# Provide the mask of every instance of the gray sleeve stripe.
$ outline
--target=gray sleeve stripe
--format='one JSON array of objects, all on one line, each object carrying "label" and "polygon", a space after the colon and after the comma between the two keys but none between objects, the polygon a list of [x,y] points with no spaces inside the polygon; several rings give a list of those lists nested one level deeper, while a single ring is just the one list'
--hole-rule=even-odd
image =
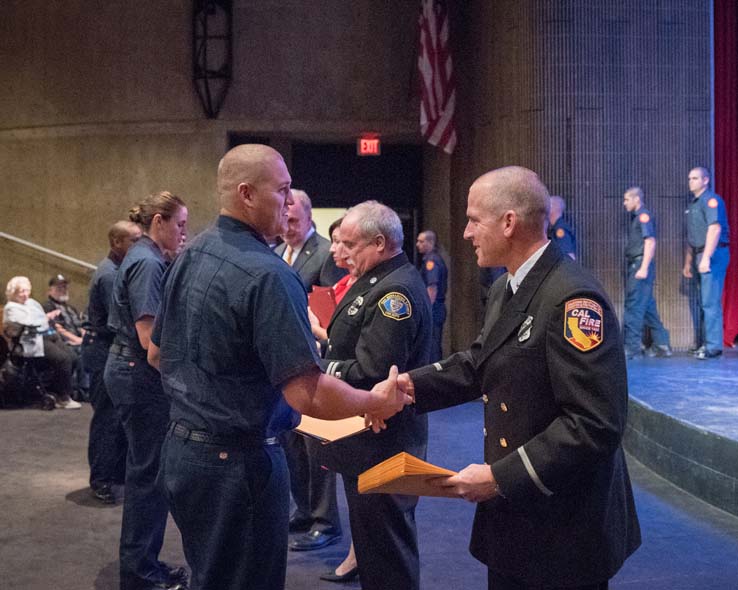
[{"label": "gray sleeve stripe", "polygon": [[537,487],[544,495],[549,496],[553,495],[553,492],[546,487],[540,479],[533,466],[523,446],[516,449],[530,477]]}]

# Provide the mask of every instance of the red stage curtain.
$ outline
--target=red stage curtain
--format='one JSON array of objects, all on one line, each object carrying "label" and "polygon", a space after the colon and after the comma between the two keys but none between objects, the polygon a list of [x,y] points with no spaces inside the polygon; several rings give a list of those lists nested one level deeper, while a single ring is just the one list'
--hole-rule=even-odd
[{"label": "red stage curtain", "polygon": [[734,0],[714,0],[714,49],[715,85],[714,89],[715,111],[715,191],[725,199],[730,227],[730,245],[731,259],[726,278],[723,303],[724,309],[724,339],[726,344],[732,345],[738,333],[738,3]]}]

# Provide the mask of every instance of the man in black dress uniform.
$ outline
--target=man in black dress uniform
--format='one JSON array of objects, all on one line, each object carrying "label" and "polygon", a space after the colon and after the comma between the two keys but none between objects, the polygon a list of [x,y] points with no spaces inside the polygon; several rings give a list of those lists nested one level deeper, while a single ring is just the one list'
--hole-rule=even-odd
[{"label": "man in black dress uniform", "polygon": [[[402,251],[403,237],[402,223],[396,213],[384,205],[370,200],[349,209],[341,224],[341,245],[355,266],[358,279],[345,295],[336,309],[328,327],[329,344],[326,355],[326,372],[356,387],[368,387],[382,378],[394,363],[402,371],[424,366],[429,361],[432,333],[432,320],[429,302],[421,276]],[[416,497],[382,494],[359,495],[357,485],[359,473],[402,451],[424,458],[427,444],[427,417],[417,415],[413,407],[409,407],[387,422],[388,428],[376,436],[368,432],[333,443],[325,449],[325,465],[342,474],[362,588],[366,590],[417,590],[419,586],[419,561],[415,519]]]},{"label": "man in black dress uniform", "polygon": [[545,238],[550,195],[534,172],[517,166],[488,172],[474,182],[469,191],[465,237],[473,242],[479,266],[505,266],[509,272],[492,286],[482,334],[468,350],[399,377],[398,386],[415,395],[417,411],[431,411],[483,397],[485,418],[484,438],[485,464],[472,464],[442,483],[460,496],[478,504],[470,548],[472,554],[488,567],[490,590],[578,588],[601,590],[640,543],[640,532],[621,441],[626,422],[627,402],[626,366],[617,318],[601,284]]}]

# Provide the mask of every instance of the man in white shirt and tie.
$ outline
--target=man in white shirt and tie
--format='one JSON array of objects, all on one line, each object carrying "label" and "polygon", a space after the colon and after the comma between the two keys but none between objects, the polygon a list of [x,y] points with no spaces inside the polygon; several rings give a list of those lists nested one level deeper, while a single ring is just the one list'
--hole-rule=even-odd
[{"label": "man in white shirt and tie", "polygon": [[[317,444],[291,431],[282,434],[281,441],[286,453],[290,472],[291,492],[297,508],[290,518],[290,532],[303,534],[290,542],[290,549],[300,551],[317,549],[332,544],[341,538],[341,527],[336,498],[336,477],[334,472],[323,469],[318,458],[317,450],[311,446]],[[330,242],[316,232],[312,219],[312,205],[309,196],[302,190],[292,189],[293,204],[288,207],[288,230],[283,236],[284,243],[274,249],[276,253],[299,274],[307,291],[311,291],[314,285],[332,286],[345,274],[345,270],[337,268],[329,251]]]},{"label": "man in white shirt and tie", "polygon": [[288,231],[283,235],[284,243],[278,246],[275,250],[300,276],[308,292],[312,290],[313,285],[332,286],[345,274],[345,270],[337,268],[329,251],[330,241],[318,234],[315,229],[312,219],[312,205],[309,196],[302,190],[292,189],[294,204],[288,208]]}]

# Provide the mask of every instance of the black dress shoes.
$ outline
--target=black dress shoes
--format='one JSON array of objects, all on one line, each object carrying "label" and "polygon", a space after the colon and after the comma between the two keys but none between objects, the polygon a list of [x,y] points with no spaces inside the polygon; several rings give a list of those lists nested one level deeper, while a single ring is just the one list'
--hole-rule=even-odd
[{"label": "black dress shoes", "polygon": [[289,518],[289,527],[288,529],[290,533],[304,532],[308,532],[311,528],[313,522],[312,519],[296,517]]},{"label": "black dress shoes", "polygon": [[145,590],[188,590],[189,588],[187,582],[169,581],[150,585]]},{"label": "black dress shoes", "polygon": [[346,583],[351,581],[357,577],[359,572],[358,566],[341,575],[337,574],[335,570],[326,573],[320,576],[320,580],[325,580],[330,582],[341,583]]},{"label": "black dress shoes", "polygon": [[108,484],[104,484],[95,488],[91,488],[91,495],[102,503],[105,504],[116,504],[116,498],[111,486]]},{"label": "black dress shoes", "polygon": [[334,544],[340,540],[342,534],[326,531],[313,530],[295,539],[289,543],[289,549],[293,551],[308,551],[322,548]]},{"label": "black dress shoes", "polygon": [[128,590],[189,590],[188,582],[187,579],[176,580],[170,578],[169,580],[160,582],[154,582],[137,578],[129,577],[124,584],[121,584],[121,588]]},{"label": "black dress shoes", "polygon": [[164,564],[168,571],[170,583],[183,583],[187,585],[189,578],[188,572],[185,568],[181,567],[172,567]]}]

